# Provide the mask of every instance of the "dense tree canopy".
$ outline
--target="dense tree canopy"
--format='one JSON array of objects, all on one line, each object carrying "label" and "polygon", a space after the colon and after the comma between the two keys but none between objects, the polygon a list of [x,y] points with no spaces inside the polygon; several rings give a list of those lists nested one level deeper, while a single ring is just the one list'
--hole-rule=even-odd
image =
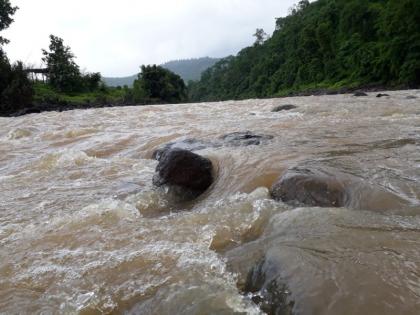
[{"label": "dense tree canopy", "polygon": [[4,53],[0,49],[0,114],[6,114],[19,111],[31,104],[33,95],[33,90],[31,82],[28,80],[26,72],[24,72],[22,63],[20,62],[11,65]]},{"label": "dense tree canopy", "polygon": [[[1,31],[9,27],[9,26],[13,21],[12,17],[18,8],[11,5],[9,0],[0,0],[0,31]],[[8,42],[8,40],[0,36],[0,46]]]},{"label": "dense tree canopy", "polygon": [[289,16],[276,19],[276,30],[270,38],[240,51],[236,57],[225,58],[203,73],[200,82],[190,84],[190,98],[194,100],[218,100],[273,96],[283,91],[292,90],[301,90],[312,87],[359,86],[374,84],[389,86],[414,87],[420,85],[420,0],[320,0],[310,3],[306,0],[302,0],[290,10]]},{"label": "dense tree canopy", "polygon": [[[22,63],[18,62],[14,64],[11,64],[1,46],[8,43],[8,40],[0,36],[0,114],[3,115],[13,112],[17,112],[25,107],[32,102],[33,91],[31,82],[28,80],[26,72],[24,71]],[[9,0],[0,0],[0,31],[6,29],[13,21],[12,17],[18,7],[11,7]]]},{"label": "dense tree canopy", "polygon": [[149,66],[142,66],[139,74],[137,80],[135,80],[133,87],[133,98],[135,102],[142,104],[176,103],[185,102],[187,98],[186,87],[181,77],[170,71],[160,66],[153,65]]},{"label": "dense tree canopy", "polygon": [[65,46],[63,39],[53,35],[50,35],[50,40],[49,51],[45,50],[41,50],[44,56],[42,60],[46,64],[48,72],[48,79],[51,86],[59,91],[68,93],[75,92],[92,91],[98,88],[102,76],[98,73],[82,75],[78,66],[74,60],[75,58],[69,46]]}]

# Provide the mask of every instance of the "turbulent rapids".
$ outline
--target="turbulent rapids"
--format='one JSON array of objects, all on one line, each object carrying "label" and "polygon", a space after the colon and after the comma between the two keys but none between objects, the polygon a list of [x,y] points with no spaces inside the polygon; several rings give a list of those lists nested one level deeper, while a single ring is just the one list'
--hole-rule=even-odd
[{"label": "turbulent rapids", "polygon": [[[386,97],[341,95],[176,105],[109,108],[33,114],[15,118],[0,118],[0,313],[9,314],[371,314],[419,314],[420,304],[420,90],[389,92]],[[164,148],[168,143],[189,144],[194,152],[209,159],[214,167],[214,181],[206,191],[190,202],[176,202],[168,188],[153,186],[153,179],[158,162],[153,157],[156,150]],[[310,178],[321,194],[327,185],[336,196],[330,195],[319,208],[311,205],[318,192],[286,191],[281,187],[270,190],[280,177],[295,184]],[[247,131],[263,136],[255,141],[243,142],[229,139],[230,133]],[[297,107],[273,111],[276,107],[289,104]]]}]

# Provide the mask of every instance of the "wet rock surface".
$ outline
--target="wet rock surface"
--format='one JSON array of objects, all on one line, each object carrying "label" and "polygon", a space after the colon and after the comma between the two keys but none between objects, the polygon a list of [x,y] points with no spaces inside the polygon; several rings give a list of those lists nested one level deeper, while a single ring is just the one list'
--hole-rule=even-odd
[{"label": "wet rock surface", "polygon": [[168,151],[175,149],[187,150],[192,152],[202,150],[208,148],[233,147],[268,144],[267,143],[274,138],[272,135],[261,134],[257,134],[253,132],[249,131],[245,131],[241,132],[235,132],[224,135],[212,141],[207,141],[199,139],[193,138],[186,138],[171,142],[164,145],[156,149],[152,154],[152,158],[159,161],[163,154]]},{"label": "wet rock surface", "polygon": [[[404,270],[406,262],[417,256],[416,243],[406,242],[417,238],[420,232],[418,229],[407,229],[411,222],[418,222],[419,217],[397,217],[392,220],[387,216],[367,211],[356,211],[343,208],[338,209],[324,208],[298,208],[277,213],[271,220],[260,239],[241,248],[234,249],[227,254],[232,263],[231,269],[240,274],[244,284],[240,286],[245,296],[250,297],[266,314],[392,314],[397,308],[401,314],[415,314],[418,301],[416,291],[402,290],[408,282],[414,280],[418,276],[410,272],[393,277],[389,273],[390,268],[400,268]],[[349,291],[352,287],[357,287],[357,291]],[[244,256],[249,263],[244,263]],[[405,255],[399,255],[402,250]]]},{"label": "wet rock surface", "polygon": [[284,104],[286,105],[281,105],[277,106],[272,109],[272,112],[277,112],[290,110],[298,108],[297,107],[297,106],[290,104]]},{"label": "wet rock surface", "polygon": [[367,96],[369,95],[364,92],[359,91],[357,92],[356,92],[352,95],[356,97],[362,97]]},{"label": "wet rock surface", "polygon": [[253,267],[248,274],[247,277],[244,289],[245,293],[250,294],[253,302],[258,305],[263,312],[269,315],[292,315],[294,302],[290,296],[290,292],[287,287],[284,280],[280,277],[279,267],[276,263],[272,263],[265,259],[263,259]]},{"label": "wet rock surface", "polygon": [[339,207],[345,206],[346,196],[345,188],[342,183],[335,178],[309,169],[298,168],[296,169],[290,169],[285,173],[275,182],[271,188],[271,196],[276,200],[291,204],[297,206]]},{"label": "wet rock surface", "polygon": [[412,95],[410,95],[405,98],[407,99],[417,99],[417,97]]},{"label": "wet rock surface", "polygon": [[158,160],[158,162],[164,153],[174,149],[179,149],[191,151],[196,151],[204,149],[210,147],[217,147],[217,144],[193,138],[187,138],[185,139],[181,139],[181,140],[168,143],[161,147],[155,150],[152,155],[152,158]]},{"label": "wet rock surface", "polygon": [[247,131],[243,132],[235,132],[224,135],[219,140],[223,141],[224,145],[229,146],[241,146],[258,145],[263,144],[268,142],[266,141],[273,139],[273,136],[264,134],[256,134],[250,131]]},{"label": "wet rock surface", "polygon": [[156,168],[156,172],[153,178],[153,184],[159,187],[165,185],[180,191],[184,192],[185,196],[192,198],[198,196],[208,189],[213,182],[213,166],[210,160],[187,150],[179,149],[172,149],[163,153]]},{"label": "wet rock surface", "polygon": [[388,97],[391,95],[383,93],[380,93],[376,95],[377,98],[384,97]]}]

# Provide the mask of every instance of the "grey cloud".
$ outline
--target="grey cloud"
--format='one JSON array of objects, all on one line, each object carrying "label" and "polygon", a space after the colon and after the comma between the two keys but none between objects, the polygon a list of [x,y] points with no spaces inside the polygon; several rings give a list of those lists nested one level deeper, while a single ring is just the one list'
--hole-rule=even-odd
[{"label": "grey cloud", "polygon": [[41,48],[48,47],[48,34],[54,34],[63,38],[76,55],[78,64],[89,71],[98,71],[107,76],[121,76],[135,73],[141,64],[160,63],[175,59],[207,56],[221,57],[236,53],[242,48],[253,43],[252,34],[258,26],[270,33],[274,30],[274,17],[284,16],[296,0],[167,0],[141,1],[121,0],[117,2],[105,0],[36,0],[11,0],[13,4],[21,7],[15,17],[15,22],[4,35],[13,41],[5,48],[12,60],[21,60],[27,63],[40,64]]}]

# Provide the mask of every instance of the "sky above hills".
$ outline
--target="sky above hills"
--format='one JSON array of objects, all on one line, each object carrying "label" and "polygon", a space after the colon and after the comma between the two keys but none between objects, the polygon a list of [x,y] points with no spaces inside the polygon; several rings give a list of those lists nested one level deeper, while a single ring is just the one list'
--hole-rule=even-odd
[{"label": "sky above hills", "polygon": [[208,56],[221,57],[237,53],[240,49],[253,43],[254,39],[252,35],[257,27],[265,29],[267,33],[273,33],[276,17],[285,16],[289,8],[298,0],[136,0],[121,0],[117,1],[103,0],[11,0],[12,4],[20,8],[14,16],[15,21],[3,35],[12,41],[5,49],[11,60],[19,60],[37,66],[41,65],[41,49],[49,46],[49,33],[61,37],[77,57],[76,62],[85,70],[91,72],[100,72],[105,76],[123,76],[135,73],[141,64],[163,63],[170,60]]}]

